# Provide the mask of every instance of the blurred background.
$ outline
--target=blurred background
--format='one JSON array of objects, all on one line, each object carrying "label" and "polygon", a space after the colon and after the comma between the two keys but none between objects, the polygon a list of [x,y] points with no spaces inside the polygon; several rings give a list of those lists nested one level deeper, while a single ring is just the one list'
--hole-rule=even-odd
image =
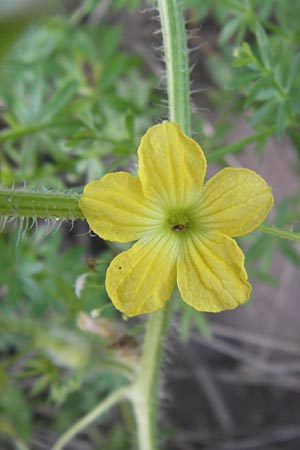
[{"label": "blurred background", "polygon": [[[158,13],[153,4],[135,0],[89,0],[60,2],[45,11],[35,2],[2,1],[0,7],[0,181],[2,188],[81,192],[84,184],[114,170],[136,171],[136,151],[141,136],[149,126],[168,117],[166,100],[164,68]],[[125,320],[112,308],[104,288],[106,266],[121,246],[105,244],[100,238],[90,235],[85,221],[30,220],[1,217],[0,227],[0,449],[48,450],[65,430],[115,388],[125,382],[129,371],[138,362],[144,318]],[[255,231],[238,241],[246,254],[246,266],[253,288],[251,300],[236,310],[217,314],[200,314],[176,300],[166,344],[166,357],[162,368],[160,431],[162,447],[168,450],[298,450],[300,446],[300,244],[280,239]],[[299,119],[300,5],[298,1],[260,0],[186,0],[186,25],[189,37],[193,134],[210,161],[208,177],[226,165],[251,168],[261,174],[273,188],[275,206],[268,221],[289,230],[300,231],[300,148]],[[112,410],[72,442],[67,450],[130,450],[135,448],[133,417],[127,404]]]}]

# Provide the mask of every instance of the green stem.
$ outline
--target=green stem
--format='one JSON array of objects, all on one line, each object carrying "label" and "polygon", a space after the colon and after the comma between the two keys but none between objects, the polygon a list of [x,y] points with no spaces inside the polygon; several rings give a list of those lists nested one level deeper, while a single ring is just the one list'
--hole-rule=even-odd
[{"label": "green stem", "polygon": [[[162,356],[164,336],[168,325],[169,305],[158,312],[151,314],[148,320],[142,353],[141,366],[136,381],[132,387],[130,398],[133,404],[137,427],[138,450],[157,450],[157,420],[158,398],[158,385],[160,362]],[[166,66],[169,113],[170,120],[174,121],[180,124],[185,133],[190,134],[190,102],[188,56],[187,43],[183,11],[183,6],[181,0],[158,0],[158,7],[162,29],[165,62]]]},{"label": "green stem", "polygon": [[141,366],[135,383],[132,388],[130,398],[132,402],[134,410],[137,426],[137,437],[139,450],[156,450],[158,447],[157,440],[156,416],[158,405],[158,391],[159,371],[161,358],[163,351],[163,338],[167,329],[170,308],[169,303],[165,308],[150,315],[146,329],[142,352]]},{"label": "green stem", "polygon": [[128,387],[123,387],[111,393],[108,397],[81,419],[70,428],[60,438],[52,448],[52,450],[62,450],[66,444],[70,442],[75,436],[81,432],[108,410],[113,406],[128,397],[129,389]]},{"label": "green stem", "polygon": [[279,228],[265,225],[259,225],[258,230],[264,233],[266,233],[280,238],[287,239],[295,241],[300,241],[300,232],[294,232]]},{"label": "green stem", "polygon": [[190,118],[190,89],[189,76],[188,55],[187,42],[183,9],[183,2],[180,0],[158,0],[158,7],[160,16],[163,38],[164,56],[166,67],[167,84],[169,111],[170,120],[179,123],[186,134],[190,135],[191,131]]},{"label": "green stem", "polygon": [[[141,366],[136,381],[133,385],[131,399],[133,406],[136,420],[138,445],[139,450],[158,450],[157,432],[158,386],[160,362],[162,355],[163,339],[168,326],[169,306],[149,316],[142,353]],[[169,111],[170,120],[178,123],[187,134],[191,133],[190,116],[190,97],[189,80],[188,53],[182,1],[178,0],[158,0],[158,8],[160,16],[163,37],[164,55],[166,67]]]},{"label": "green stem", "polygon": [[73,194],[69,194],[46,192],[33,192],[17,190],[0,189],[0,215],[8,217],[20,217],[43,218],[68,219],[75,220],[73,219],[84,218],[78,204],[78,196]]}]

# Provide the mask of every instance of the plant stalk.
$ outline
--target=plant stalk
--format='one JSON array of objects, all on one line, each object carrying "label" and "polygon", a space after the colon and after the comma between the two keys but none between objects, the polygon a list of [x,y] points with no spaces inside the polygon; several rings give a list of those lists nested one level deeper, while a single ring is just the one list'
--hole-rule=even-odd
[{"label": "plant stalk", "polygon": [[7,217],[18,217],[43,218],[50,219],[55,218],[61,220],[68,219],[73,220],[81,218],[84,218],[78,204],[78,195],[70,194],[47,192],[33,192],[20,190],[0,189],[0,215]]},{"label": "plant stalk", "polygon": [[158,6],[161,24],[163,40],[164,57],[166,68],[166,72],[169,112],[169,116],[170,120],[178,123],[187,135],[191,135],[190,112],[190,87],[187,40],[183,10],[183,2],[180,0],[158,0]]},{"label": "plant stalk", "polygon": [[272,235],[276,237],[290,240],[295,241],[300,241],[300,232],[295,232],[276,227],[265,225],[261,225],[256,229],[261,232]]},{"label": "plant stalk", "polygon": [[137,426],[137,437],[139,450],[156,450],[158,447],[158,436],[156,422],[156,418],[158,406],[159,376],[160,363],[163,351],[163,341],[168,325],[170,306],[170,302],[164,308],[150,315],[147,323],[142,352],[141,367],[132,389],[130,398],[132,402]]},{"label": "plant stalk", "polygon": [[[159,404],[158,399],[159,386],[158,386],[160,363],[162,356],[164,338],[168,325],[170,302],[163,309],[150,315],[147,324],[142,352],[141,365],[136,381],[132,388],[131,395],[137,427],[138,450],[158,450],[157,412]],[[190,100],[188,54],[186,32],[183,11],[183,5],[181,0],[158,0],[158,7],[162,29],[164,56],[166,66],[169,113],[170,120],[180,124],[184,132],[189,135],[191,131],[190,118]]]}]

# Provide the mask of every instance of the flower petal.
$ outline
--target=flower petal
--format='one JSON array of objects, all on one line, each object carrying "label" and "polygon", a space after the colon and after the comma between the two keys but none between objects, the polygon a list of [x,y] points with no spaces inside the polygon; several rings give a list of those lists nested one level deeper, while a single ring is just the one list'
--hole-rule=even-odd
[{"label": "flower petal", "polygon": [[231,236],[240,236],[253,230],[264,221],[273,205],[273,197],[270,188],[261,176],[249,169],[241,169],[227,168],[220,171],[207,182],[204,187],[199,205],[199,216],[201,216],[201,222],[207,230],[218,230]]},{"label": "flower petal", "polygon": [[153,312],[163,307],[166,302],[171,296],[175,283],[176,273],[176,239],[160,237],[162,238],[148,239],[142,239],[134,244],[132,248],[116,256],[111,263],[107,271],[106,280],[106,289],[115,307],[127,315],[132,316]]},{"label": "flower petal", "polygon": [[253,171],[246,169],[225,168],[212,177],[205,185],[203,189],[199,208],[202,224],[209,230],[218,230],[230,236],[239,236],[250,232],[263,222],[273,205],[273,198],[270,187],[268,186],[263,178]]},{"label": "flower petal", "polygon": [[203,183],[206,170],[206,159],[199,145],[193,140],[184,134],[179,125],[171,122],[164,122],[150,128],[142,139],[138,150],[139,160],[139,177],[141,180],[143,191],[146,196],[159,198],[163,204],[174,208],[179,207],[185,207],[194,201],[195,195],[199,196],[199,191]]},{"label": "flower petal", "polygon": [[251,291],[251,286],[247,281],[247,274],[244,268],[244,256],[241,250],[235,241],[229,237],[218,232],[212,232],[205,235],[193,235],[188,239],[185,240],[181,257],[179,259],[177,269],[177,277],[178,287],[184,301],[199,311],[213,312],[217,312],[228,309],[232,309],[243,303],[249,298]]},{"label": "flower petal", "polygon": [[98,181],[93,181],[85,186],[83,194],[80,199],[79,205],[85,216],[92,230],[102,238],[108,240],[120,242],[128,242],[137,239],[156,226],[160,213],[155,205],[146,200],[142,192],[141,184],[139,179],[126,172],[118,172],[116,173],[108,174]]}]

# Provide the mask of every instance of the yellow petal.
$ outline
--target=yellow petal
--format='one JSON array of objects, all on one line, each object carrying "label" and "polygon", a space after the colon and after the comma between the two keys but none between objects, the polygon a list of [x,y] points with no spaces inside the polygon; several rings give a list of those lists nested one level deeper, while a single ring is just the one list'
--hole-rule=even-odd
[{"label": "yellow petal", "polygon": [[178,261],[177,276],[178,287],[184,301],[191,306],[200,311],[213,312],[217,312],[228,309],[232,309],[243,303],[249,298],[251,291],[251,286],[247,281],[247,274],[244,268],[244,256],[241,250],[235,241],[229,237],[218,232],[213,232],[206,235],[194,234],[183,242],[182,254]]},{"label": "yellow petal", "polygon": [[127,315],[132,316],[153,312],[163,307],[166,301],[170,298],[175,284],[176,270],[176,249],[177,241],[171,238],[166,238],[163,236],[150,239],[142,239],[134,244],[132,248],[116,256],[108,268],[106,278],[106,289],[115,307]]},{"label": "yellow petal", "polygon": [[143,191],[146,196],[155,197],[160,199],[164,205],[176,208],[188,207],[194,200],[195,196],[199,196],[199,192],[204,180],[206,169],[206,159],[199,145],[193,140],[184,134],[179,125],[171,122],[164,122],[150,128],[142,139],[138,150],[139,162],[139,176],[141,180]]},{"label": "yellow petal", "polygon": [[160,217],[160,213],[155,205],[146,200],[143,195],[139,179],[125,172],[118,172],[116,173],[108,174],[98,181],[93,181],[85,186],[83,194],[80,199],[79,205],[92,230],[102,238],[108,240],[120,242],[128,242],[139,238],[156,227],[157,221]]},{"label": "yellow petal", "polygon": [[212,177],[204,186],[199,207],[201,221],[207,230],[218,230],[230,236],[239,236],[250,232],[263,222],[273,205],[273,198],[270,187],[266,183],[263,178],[253,171],[246,169],[225,168]]}]

